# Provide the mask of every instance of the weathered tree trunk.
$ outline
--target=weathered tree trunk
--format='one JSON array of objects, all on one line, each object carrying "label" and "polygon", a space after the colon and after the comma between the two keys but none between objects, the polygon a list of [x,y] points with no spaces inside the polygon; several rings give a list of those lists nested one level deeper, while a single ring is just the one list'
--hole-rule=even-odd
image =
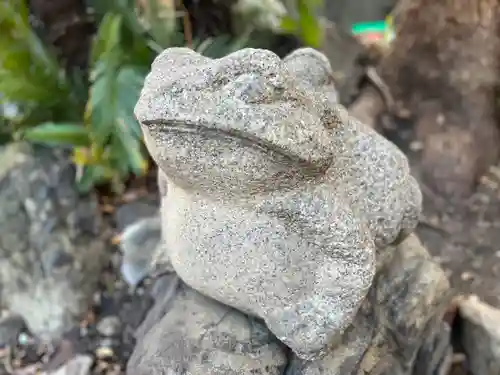
[{"label": "weathered tree trunk", "polygon": [[[417,232],[422,241],[449,274],[453,287],[460,292],[477,294],[493,305],[500,307],[500,268],[497,253],[500,236],[500,170],[497,166],[500,146],[500,139],[497,113],[500,54],[500,0],[402,0],[396,11],[397,37],[387,54],[376,68],[396,103],[389,108],[394,122],[375,121],[377,129],[399,145],[408,155],[413,173],[419,180],[424,196],[424,212]],[[386,118],[382,101],[375,95],[372,87],[367,87],[350,109],[352,116]]]},{"label": "weathered tree trunk", "polygon": [[499,41],[500,21],[500,0],[403,0],[396,11],[397,23],[399,27],[391,53],[382,61],[379,71],[396,99],[399,107],[410,111],[414,118],[414,139],[422,145],[416,168],[421,180],[436,193],[449,199],[468,197],[473,191],[478,180],[497,159],[500,147],[499,131],[496,120],[497,90],[499,79],[500,45]]}]

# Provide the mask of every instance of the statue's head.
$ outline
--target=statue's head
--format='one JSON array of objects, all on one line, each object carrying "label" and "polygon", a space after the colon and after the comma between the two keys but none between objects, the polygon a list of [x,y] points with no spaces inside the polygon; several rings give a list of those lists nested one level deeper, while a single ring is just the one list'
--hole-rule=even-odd
[{"label": "statue's head", "polygon": [[336,103],[336,93],[332,82],[330,65],[323,55],[309,48],[300,49],[283,59],[268,50],[244,49],[219,59],[207,58],[187,48],[172,48],[164,51],[155,59],[134,112],[143,127],[146,145],[159,167],[174,183],[197,190],[242,191],[271,190],[289,186],[299,180],[316,177],[324,173],[332,163],[333,153],[331,128],[343,120],[345,113]]}]

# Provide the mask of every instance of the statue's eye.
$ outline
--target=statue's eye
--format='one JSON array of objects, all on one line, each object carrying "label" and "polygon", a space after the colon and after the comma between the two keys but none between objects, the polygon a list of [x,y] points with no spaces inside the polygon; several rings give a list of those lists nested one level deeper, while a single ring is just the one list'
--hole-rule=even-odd
[{"label": "statue's eye", "polygon": [[252,102],[259,101],[266,93],[266,89],[259,77],[255,75],[251,74],[245,74],[241,75],[234,80],[225,85],[225,90],[228,91],[229,96],[235,99],[238,99],[244,102]]},{"label": "statue's eye", "polygon": [[240,100],[246,103],[266,104],[274,102],[283,96],[284,92],[284,88],[283,85],[277,84],[277,80],[273,78],[265,77],[254,74],[245,74],[240,76],[230,82],[224,87],[230,97]]}]

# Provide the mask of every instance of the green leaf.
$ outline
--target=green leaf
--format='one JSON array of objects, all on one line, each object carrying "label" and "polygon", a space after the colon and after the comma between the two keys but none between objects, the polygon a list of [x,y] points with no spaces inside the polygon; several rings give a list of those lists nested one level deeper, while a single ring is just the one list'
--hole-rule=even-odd
[{"label": "green leaf", "polygon": [[13,141],[14,140],[11,134],[9,133],[4,132],[0,132],[0,146],[8,143]]},{"label": "green leaf", "polygon": [[121,52],[116,50],[120,48],[123,19],[119,14],[109,13],[104,16],[101,22],[98,30],[94,38],[91,53],[91,64],[95,66],[99,59],[103,57],[103,54],[117,53]]},{"label": "green leaf", "polygon": [[177,27],[176,22],[175,6],[170,5],[169,4],[158,0],[147,0],[144,22],[147,29],[156,43],[165,48],[171,47],[179,43],[183,43],[184,39],[184,35],[176,30]]},{"label": "green leaf", "polygon": [[322,34],[322,30],[316,17],[314,13],[310,8],[310,4],[308,4],[306,0],[298,0],[298,9],[300,16],[299,22],[301,31],[301,35],[305,43],[312,47],[318,48],[321,44]]},{"label": "green leaf", "polygon": [[42,112],[48,113],[44,119],[68,121],[73,114],[78,112],[81,104],[72,92],[72,83],[60,66],[53,52],[43,43],[32,29],[28,17],[29,13],[25,1],[17,0],[0,1],[0,91],[3,101],[15,103],[25,112],[25,117]]},{"label": "green leaf", "polygon": [[142,132],[134,114],[134,108],[139,97],[147,70],[134,66],[114,66],[101,58],[95,68],[94,81],[91,87],[88,105],[87,119],[92,139],[99,147],[109,146],[113,161],[114,169],[131,171],[137,174],[144,174],[146,161],[142,147]]},{"label": "green leaf", "polygon": [[297,30],[299,26],[297,22],[293,19],[292,18],[287,16],[282,18],[280,26],[283,31],[287,33],[295,33]]},{"label": "green leaf", "polygon": [[36,142],[54,145],[89,146],[90,141],[87,130],[81,124],[61,123],[52,123],[48,122],[25,130],[22,133],[22,138],[31,142]]},{"label": "green leaf", "polygon": [[77,188],[80,193],[88,193],[93,187],[106,181],[112,178],[112,174],[110,170],[104,166],[98,165],[89,165],[84,168],[82,175],[77,181]]}]

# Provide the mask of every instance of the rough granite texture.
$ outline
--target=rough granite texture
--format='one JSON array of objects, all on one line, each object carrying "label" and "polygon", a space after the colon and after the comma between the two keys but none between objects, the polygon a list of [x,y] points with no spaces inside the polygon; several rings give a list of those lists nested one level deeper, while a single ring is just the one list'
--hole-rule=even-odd
[{"label": "rough granite texture", "polygon": [[30,330],[42,338],[53,339],[75,325],[87,310],[105,260],[105,240],[101,237],[102,223],[96,197],[91,195],[83,197],[77,192],[75,184],[75,172],[68,157],[57,150],[51,150],[22,143],[16,143],[0,148],[0,297],[2,305],[25,319]]},{"label": "rough granite texture", "polygon": [[337,341],[350,325],[374,280],[377,252],[410,233],[417,224],[421,210],[421,192],[410,172],[406,157],[397,147],[375,132],[349,116],[344,108],[337,104],[328,62],[322,54],[307,48],[298,50],[282,60],[269,50],[244,49],[219,59],[210,59],[185,48],[170,48],[161,53],[153,63],[135,110],[136,115],[142,125],[147,146],[168,184],[168,192],[162,200],[163,232],[172,265],[183,281],[201,293],[244,312],[262,318],[270,330],[302,359],[316,359],[326,355],[331,344]]},{"label": "rough granite texture", "polygon": [[449,301],[449,284],[442,270],[432,261],[416,236],[411,235],[398,246],[388,249],[389,256],[378,263],[375,281],[349,329],[344,332],[325,357],[311,361],[303,361],[278,342],[259,319],[255,319],[203,296],[183,283],[175,273],[166,274],[157,280],[154,286],[155,303],[136,333],[137,344],[127,366],[127,375],[203,375],[207,374],[228,375],[262,374],[303,375],[448,375],[451,361],[450,328],[440,319]]},{"label": "rough granite texture", "polygon": [[410,235],[403,243],[390,249],[392,255],[378,264],[376,277],[372,286],[356,317],[337,345],[324,358],[309,362],[294,357],[286,375],[356,375],[361,374],[380,375],[444,375],[448,373],[452,353],[449,341],[450,329],[440,320],[451,296],[448,282],[443,271],[432,261],[427,252],[415,235]]},{"label": "rough granite texture", "polygon": [[140,341],[136,347],[127,365],[127,375],[157,375],[161,374],[176,375],[206,375],[210,374],[225,375],[282,375],[287,364],[286,347],[271,335],[263,323],[236,310],[210,299],[190,288],[174,275],[168,275],[169,286],[139,329]]}]

